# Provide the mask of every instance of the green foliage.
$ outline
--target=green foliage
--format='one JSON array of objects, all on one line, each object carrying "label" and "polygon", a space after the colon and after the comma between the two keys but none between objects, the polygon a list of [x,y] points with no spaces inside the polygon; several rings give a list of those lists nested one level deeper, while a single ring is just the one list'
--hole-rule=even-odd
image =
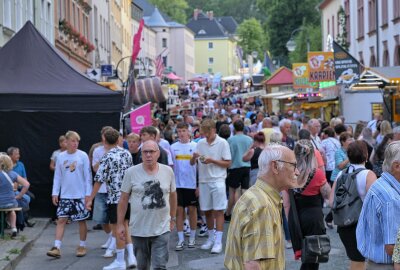
[{"label": "green foliage", "polygon": [[16,248],[12,248],[14,249],[11,249],[7,252],[10,254],[20,254],[21,252],[21,250]]},{"label": "green foliage", "polygon": [[349,46],[349,44],[347,41],[347,36],[348,34],[346,28],[346,23],[347,19],[345,15],[345,12],[342,6],[340,6],[340,8],[338,12],[339,33],[337,35],[336,40],[338,44],[346,50],[348,50]]},{"label": "green foliage", "polygon": [[237,30],[237,34],[239,38],[238,44],[242,47],[244,55],[251,54],[252,51],[257,51],[259,56],[263,54],[264,45],[265,41],[264,34],[263,30],[259,21],[254,18],[250,18],[252,19],[245,20],[238,26]]},{"label": "green foliage", "polygon": [[302,30],[297,33],[295,40],[296,44],[296,48],[294,52],[289,52],[289,57],[290,63],[294,63],[307,62],[307,39],[309,40],[310,46],[310,51],[321,51],[322,47],[321,42],[322,38],[321,27],[308,24],[304,21],[302,27],[301,25]]},{"label": "green foliage", "polygon": [[184,0],[167,0],[169,1],[161,0],[150,0],[150,1],[153,5],[157,6],[158,9],[166,14],[174,20],[180,23],[185,24],[186,24],[187,19],[185,11],[189,8],[188,3]]},{"label": "green foliage", "polygon": [[[316,27],[320,27],[320,14],[314,9],[320,1],[318,0],[257,0],[257,5],[267,16],[266,24],[264,24],[268,42],[268,48],[273,56],[276,56],[280,58],[284,64],[289,64],[287,61],[288,52],[286,48],[286,42],[290,39],[291,33],[302,25],[303,17],[307,22],[308,24]],[[321,39],[318,39],[317,42],[321,42]]]}]

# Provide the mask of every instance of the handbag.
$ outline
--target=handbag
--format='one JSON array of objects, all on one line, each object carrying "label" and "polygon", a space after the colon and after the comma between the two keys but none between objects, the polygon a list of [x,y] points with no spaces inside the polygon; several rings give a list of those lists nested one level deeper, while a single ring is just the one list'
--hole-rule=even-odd
[{"label": "handbag", "polygon": [[293,221],[297,227],[296,231],[300,234],[300,238],[302,239],[301,252],[301,259],[302,263],[324,263],[328,262],[329,258],[329,253],[331,249],[329,236],[325,234],[323,235],[312,235],[303,237],[300,224],[295,200],[293,190],[288,190],[290,202],[293,213]]}]

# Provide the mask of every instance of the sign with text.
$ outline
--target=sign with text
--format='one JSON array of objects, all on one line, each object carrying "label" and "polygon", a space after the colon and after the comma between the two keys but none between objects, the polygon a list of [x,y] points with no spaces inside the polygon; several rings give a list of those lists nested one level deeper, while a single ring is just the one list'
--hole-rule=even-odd
[{"label": "sign with text", "polygon": [[131,132],[133,132],[139,134],[141,129],[146,126],[148,126],[152,124],[151,113],[151,102],[149,102],[139,107],[130,113]]},{"label": "sign with text", "polygon": [[308,63],[293,63],[292,65],[293,79],[293,88],[297,90],[302,89],[315,88],[319,85],[316,83],[310,83],[309,80],[309,68]]},{"label": "sign with text", "polygon": [[360,63],[345,50],[338,44],[333,40],[334,58],[335,72],[336,84],[355,84],[359,82],[360,76]]},{"label": "sign with text", "polygon": [[312,82],[331,81],[335,80],[334,59],[333,52],[308,52],[309,77],[309,81]]}]

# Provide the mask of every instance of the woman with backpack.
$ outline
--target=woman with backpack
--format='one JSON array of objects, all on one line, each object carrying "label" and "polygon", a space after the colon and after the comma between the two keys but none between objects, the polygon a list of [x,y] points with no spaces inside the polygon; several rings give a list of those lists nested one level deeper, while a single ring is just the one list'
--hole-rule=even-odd
[{"label": "woman with backpack", "polygon": [[[361,169],[356,175],[355,177],[358,194],[362,201],[363,201],[370,186],[374,183],[377,178],[373,171],[366,169],[365,166],[368,156],[368,151],[364,142],[360,141],[356,141],[349,144],[347,148],[347,154],[350,164],[347,169],[339,173],[332,187],[332,190],[330,196],[330,205],[333,206],[333,205],[337,183],[341,176],[345,177],[346,174],[349,174],[359,169]],[[365,269],[365,259],[360,253],[357,248],[356,233],[357,221],[356,223],[348,226],[338,226],[337,230],[341,240],[346,250],[346,254],[351,261],[350,264],[350,270],[361,270]],[[349,181],[348,177],[345,181]]]}]

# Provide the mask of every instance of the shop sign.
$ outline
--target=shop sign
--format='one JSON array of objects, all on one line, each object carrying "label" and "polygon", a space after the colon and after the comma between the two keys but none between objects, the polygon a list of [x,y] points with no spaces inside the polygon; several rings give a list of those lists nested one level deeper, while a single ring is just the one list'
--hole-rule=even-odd
[{"label": "shop sign", "polygon": [[360,63],[345,50],[338,44],[333,40],[334,55],[335,73],[336,84],[343,84],[347,85],[354,84],[358,83],[360,78]]},{"label": "shop sign", "polygon": [[319,84],[315,83],[310,83],[309,80],[309,68],[308,63],[293,63],[292,67],[293,75],[293,88],[297,90],[313,88],[317,88]]},{"label": "shop sign", "polygon": [[330,81],[335,80],[334,61],[333,52],[308,52],[309,77],[309,81],[312,82]]}]

